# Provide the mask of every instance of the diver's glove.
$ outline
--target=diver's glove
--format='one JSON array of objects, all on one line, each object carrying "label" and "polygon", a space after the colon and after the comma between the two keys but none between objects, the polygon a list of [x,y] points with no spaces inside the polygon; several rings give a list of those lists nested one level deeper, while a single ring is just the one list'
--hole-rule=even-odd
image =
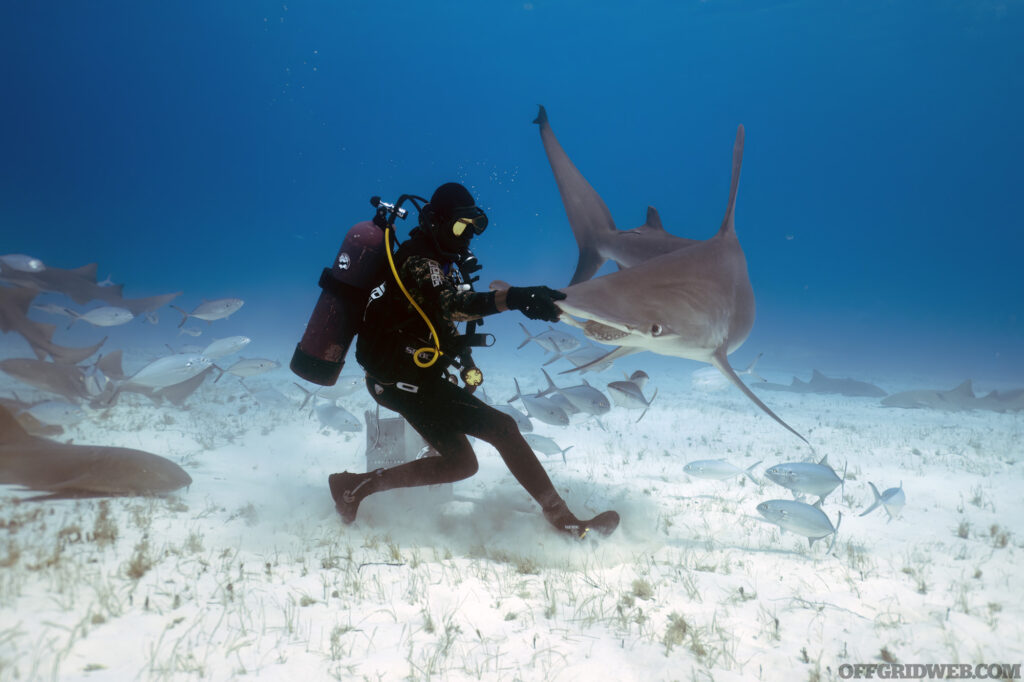
[{"label": "diver's glove", "polygon": [[560,309],[555,305],[555,301],[566,299],[566,294],[545,286],[534,286],[532,287],[510,287],[507,291],[506,303],[509,309],[520,311],[530,319],[557,322],[561,313]]}]

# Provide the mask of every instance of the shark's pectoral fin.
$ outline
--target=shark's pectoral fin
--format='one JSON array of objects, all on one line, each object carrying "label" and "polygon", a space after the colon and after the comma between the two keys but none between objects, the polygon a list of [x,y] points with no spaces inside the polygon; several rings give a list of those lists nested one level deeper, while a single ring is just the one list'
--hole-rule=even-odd
[{"label": "shark's pectoral fin", "polygon": [[560,372],[559,374],[564,374],[582,371],[604,362],[610,362],[621,357],[643,351],[643,348],[620,346],[590,362],[574,368]]},{"label": "shark's pectoral fin", "polygon": [[809,445],[808,441],[801,434],[791,427],[762,402],[753,392],[738,376],[731,367],[726,356],[726,352],[724,348],[719,348],[712,356],[710,362],[752,401],[768,415],[785,428]]}]

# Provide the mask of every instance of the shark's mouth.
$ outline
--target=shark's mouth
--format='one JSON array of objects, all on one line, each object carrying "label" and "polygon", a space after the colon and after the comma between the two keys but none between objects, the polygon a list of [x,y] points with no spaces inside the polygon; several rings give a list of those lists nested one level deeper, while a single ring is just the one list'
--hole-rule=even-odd
[{"label": "shark's mouth", "polygon": [[600,342],[608,342],[617,340],[625,337],[630,336],[629,332],[624,331],[608,325],[592,320],[587,320],[583,326],[583,330],[586,336]]}]

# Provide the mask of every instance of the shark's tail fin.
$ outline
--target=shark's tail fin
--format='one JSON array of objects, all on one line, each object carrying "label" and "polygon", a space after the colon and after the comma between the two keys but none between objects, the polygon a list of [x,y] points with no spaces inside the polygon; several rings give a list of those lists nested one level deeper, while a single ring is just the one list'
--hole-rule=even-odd
[{"label": "shark's tail fin", "polygon": [[731,367],[727,359],[724,349],[721,348],[712,355],[710,362],[752,401],[769,416],[801,440],[809,445],[809,442],[798,432],[790,426],[778,416],[754,394],[752,390],[739,378]]},{"label": "shark's tail fin", "polygon": [[571,161],[552,131],[544,107],[540,105],[538,114],[534,121],[540,127],[540,133],[547,157],[553,171],[568,219],[579,248],[579,260],[570,284],[588,280],[594,276],[607,259],[599,252],[600,235],[616,231],[616,227],[607,207],[601,198]]},{"label": "shark's tail fin", "polygon": [[760,464],[764,460],[759,460],[746,469],[744,473],[753,483],[758,484],[758,481],[753,477],[752,472],[754,468]]},{"label": "shark's tail fin", "polygon": [[718,236],[735,233],[734,217],[735,205],[742,162],[743,150],[745,133],[742,124],[738,128],[734,145],[732,165],[731,182],[729,198],[726,213],[719,231]]},{"label": "shark's tail fin", "polygon": [[534,339],[533,335],[529,331],[521,321],[519,325],[523,331],[526,337],[519,345],[516,350],[521,349],[527,345],[530,341]]},{"label": "shark's tail fin", "polygon": [[882,502],[882,498],[878,491],[876,487],[873,483],[869,482],[869,486],[870,486],[873,493],[875,499],[873,504],[858,516],[862,517],[868,514],[876,509]]},{"label": "shark's tail fin", "polygon": [[14,443],[29,437],[28,434],[10,411],[0,405],[0,444],[5,444]]},{"label": "shark's tail fin", "polygon": [[636,423],[640,423],[639,422],[646,414],[658,393],[658,389],[656,388],[650,400],[647,401],[647,405],[642,413],[638,419]]},{"label": "shark's tail fin", "polygon": [[171,304],[170,307],[177,311],[183,315],[183,319],[178,326],[180,329],[185,324],[189,316],[187,312],[175,305]]}]

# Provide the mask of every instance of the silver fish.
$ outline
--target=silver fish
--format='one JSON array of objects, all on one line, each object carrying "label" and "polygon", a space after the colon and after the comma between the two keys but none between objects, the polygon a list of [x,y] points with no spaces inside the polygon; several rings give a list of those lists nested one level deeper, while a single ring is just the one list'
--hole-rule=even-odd
[{"label": "silver fish", "polygon": [[219,381],[224,373],[230,373],[243,378],[254,376],[268,372],[280,367],[280,363],[274,360],[262,358],[244,358],[237,361],[227,368],[222,373],[215,381]]},{"label": "silver fish", "polygon": [[578,348],[581,345],[578,339],[570,334],[559,330],[549,325],[548,329],[535,335],[531,334],[524,324],[520,323],[519,324],[527,338],[516,349],[521,349],[531,341],[542,347],[546,351],[559,353],[564,352],[570,352]]},{"label": "silver fish", "polygon": [[226,318],[241,308],[244,303],[243,299],[233,298],[223,298],[203,302],[190,312],[187,312],[176,306],[172,305],[170,306],[183,315],[183,319],[178,326],[183,326],[189,317],[194,317],[201,320],[210,321]]},{"label": "silver fish", "polygon": [[583,380],[583,384],[570,387],[560,387],[556,386],[548,373],[541,369],[548,383],[548,388],[541,395],[554,393],[562,396],[572,404],[577,411],[597,416],[607,413],[611,408],[609,400],[602,392]]},{"label": "silver fish", "polygon": [[509,399],[508,403],[518,398],[522,401],[529,417],[539,420],[547,424],[565,426],[569,424],[569,417],[563,409],[549,399],[536,395],[524,395],[519,387],[517,379],[514,379],[517,393],[514,397]]},{"label": "silver fish", "polygon": [[362,425],[356,417],[333,401],[326,401],[322,403],[314,405],[313,411],[322,425],[340,432],[357,432],[362,429]]},{"label": "silver fish", "polygon": [[86,413],[79,406],[63,401],[44,401],[24,410],[41,423],[49,425],[70,426],[78,423],[86,418]]},{"label": "silver fish", "polygon": [[819,496],[819,503],[824,501],[825,497],[837,487],[845,483],[845,469],[843,478],[839,477],[832,467],[827,464],[827,454],[817,464],[800,462],[796,463],[786,463],[774,465],[765,471],[765,476],[774,482],[792,491],[795,495],[805,493]]},{"label": "silver fish", "polygon": [[523,436],[532,449],[547,455],[562,454],[563,462],[567,462],[566,456],[566,452],[574,447],[573,445],[563,448],[559,447],[555,441],[549,437],[533,433],[525,433]]},{"label": "silver fish", "polygon": [[8,254],[0,256],[0,263],[3,267],[22,272],[40,272],[46,269],[44,263],[39,259],[23,254]]},{"label": "silver fish", "polygon": [[212,365],[212,360],[200,354],[174,354],[156,360],[150,363],[129,378],[128,382],[135,385],[152,388],[160,388],[177,384],[187,380],[199,374]]},{"label": "silver fish", "polygon": [[813,547],[814,542],[830,535],[834,536],[827,552],[831,552],[842,516],[840,511],[835,527],[820,508],[820,503],[812,505],[797,501],[787,500],[768,500],[757,505],[757,511],[769,522],[779,526],[782,530],[792,532],[806,537],[809,542],[809,546]]},{"label": "silver fish", "polygon": [[874,503],[867,509],[858,516],[862,517],[873,511],[879,506],[883,506],[889,517],[887,523],[889,522],[899,514],[905,504],[906,500],[901,481],[899,488],[889,488],[880,494],[874,484],[869,481],[869,485],[874,495]]},{"label": "silver fish", "polygon": [[233,336],[215,340],[205,347],[202,354],[211,359],[216,360],[221,358],[238,352],[250,343],[251,339],[245,336]]},{"label": "silver fish", "polygon": [[76,322],[80,320],[99,327],[107,327],[123,325],[131,321],[135,316],[130,310],[115,306],[102,306],[80,314],[75,311],[68,309],[66,313],[73,318],[68,327],[69,328]]},{"label": "silver fish", "polygon": [[724,480],[741,474],[746,475],[754,484],[758,483],[751,473],[754,468],[760,464],[760,460],[744,470],[724,460],[699,460],[688,463],[683,467],[683,471],[695,477],[716,480]]}]

